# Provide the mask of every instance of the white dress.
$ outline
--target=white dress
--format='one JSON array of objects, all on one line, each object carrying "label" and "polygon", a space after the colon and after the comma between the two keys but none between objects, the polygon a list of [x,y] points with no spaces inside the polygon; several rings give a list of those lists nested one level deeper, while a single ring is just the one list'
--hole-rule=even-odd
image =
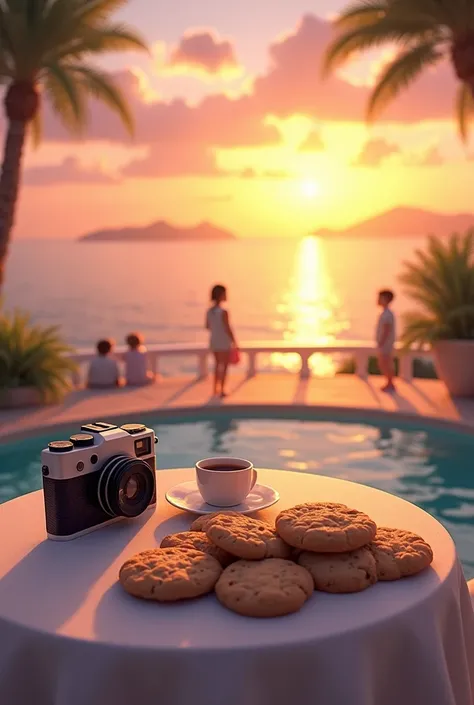
[{"label": "white dress", "polygon": [[225,310],[220,306],[212,306],[207,313],[207,325],[210,331],[210,349],[214,352],[229,352],[232,346],[232,342],[224,322],[224,316]]}]

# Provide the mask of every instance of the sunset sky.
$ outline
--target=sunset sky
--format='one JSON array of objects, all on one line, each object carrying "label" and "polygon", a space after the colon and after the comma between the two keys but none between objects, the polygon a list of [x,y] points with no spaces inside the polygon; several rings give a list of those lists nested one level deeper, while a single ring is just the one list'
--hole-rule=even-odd
[{"label": "sunset sky", "polygon": [[331,34],[329,19],[344,5],[338,0],[177,0],[171,3],[133,0],[119,16],[139,28],[151,45],[153,55],[121,54],[108,58],[105,66],[114,73],[128,96],[136,121],[136,135],[133,141],[106,108],[91,106],[91,126],[82,142],[73,142],[45,109],[45,143],[37,150],[28,152],[16,231],[16,237],[74,237],[98,228],[128,224],[138,225],[162,218],[183,226],[207,219],[242,236],[300,236],[320,226],[339,227],[397,205],[413,205],[452,212],[473,210],[474,145],[466,149],[460,144],[452,117],[455,82],[449,64],[424,77],[369,129],[364,123],[364,108],[371,82],[390,50],[359,60],[325,83],[320,80],[320,60]]}]

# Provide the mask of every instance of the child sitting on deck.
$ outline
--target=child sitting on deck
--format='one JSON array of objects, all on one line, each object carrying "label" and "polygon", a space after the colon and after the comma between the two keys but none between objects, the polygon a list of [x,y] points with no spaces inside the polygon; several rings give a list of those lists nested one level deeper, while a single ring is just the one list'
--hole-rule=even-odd
[{"label": "child sitting on deck", "polygon": [[111,354],[114,345],[114,341],[107,339],[102,339],[97,344],[97,356],[91,361],[88,372],[88,377],[87,386],[90,388],[109,388],[119,386],[120,382],[119,368],[116,360]]},{"label": "child sitting on deck", "polygon": [[148,368],[148,357],[146,348],[143,343],[143,337],[138,333],[131,333],[125,338],[129,349],[124,355],[126,375],[126,384],[133,386],[141,386],[153,383],[155,380],[155,375]]}]

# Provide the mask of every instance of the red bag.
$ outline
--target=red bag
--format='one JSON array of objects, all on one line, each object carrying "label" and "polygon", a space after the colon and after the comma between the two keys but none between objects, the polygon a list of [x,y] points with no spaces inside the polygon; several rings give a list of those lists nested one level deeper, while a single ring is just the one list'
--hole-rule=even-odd
[{"label": "red bag", "polygon": [[240,360],[240,352],[238,348],[235,347],[230,350],[229,364],[234,365],[235,365],[239,364]]}]

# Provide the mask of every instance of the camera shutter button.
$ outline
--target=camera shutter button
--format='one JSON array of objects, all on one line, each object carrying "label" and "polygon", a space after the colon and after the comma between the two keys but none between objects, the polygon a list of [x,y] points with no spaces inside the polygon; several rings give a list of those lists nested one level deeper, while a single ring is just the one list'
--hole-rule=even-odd
[{"label": "camera shutter button", "polygon": [[71,436],[70,441],[74,446],[76,448],[85,447],[89,447],[94,445],[94,438],[92,434],[83,433],[79,433]]},{"label": "camera shutter button", "polygon": [[132,435],[144,432],[146,428],[144,424],[135,424],[131,423],[129,424],[125,424],[121,426],[121,429],[127,432],[131,435]]},{"label": "camera shutter button", "polygon": [[48,449],[49,447],[50,452],[58,453],[67,452],[73,450],[73,443],[70,441],[53,441],[48,444]]}]

